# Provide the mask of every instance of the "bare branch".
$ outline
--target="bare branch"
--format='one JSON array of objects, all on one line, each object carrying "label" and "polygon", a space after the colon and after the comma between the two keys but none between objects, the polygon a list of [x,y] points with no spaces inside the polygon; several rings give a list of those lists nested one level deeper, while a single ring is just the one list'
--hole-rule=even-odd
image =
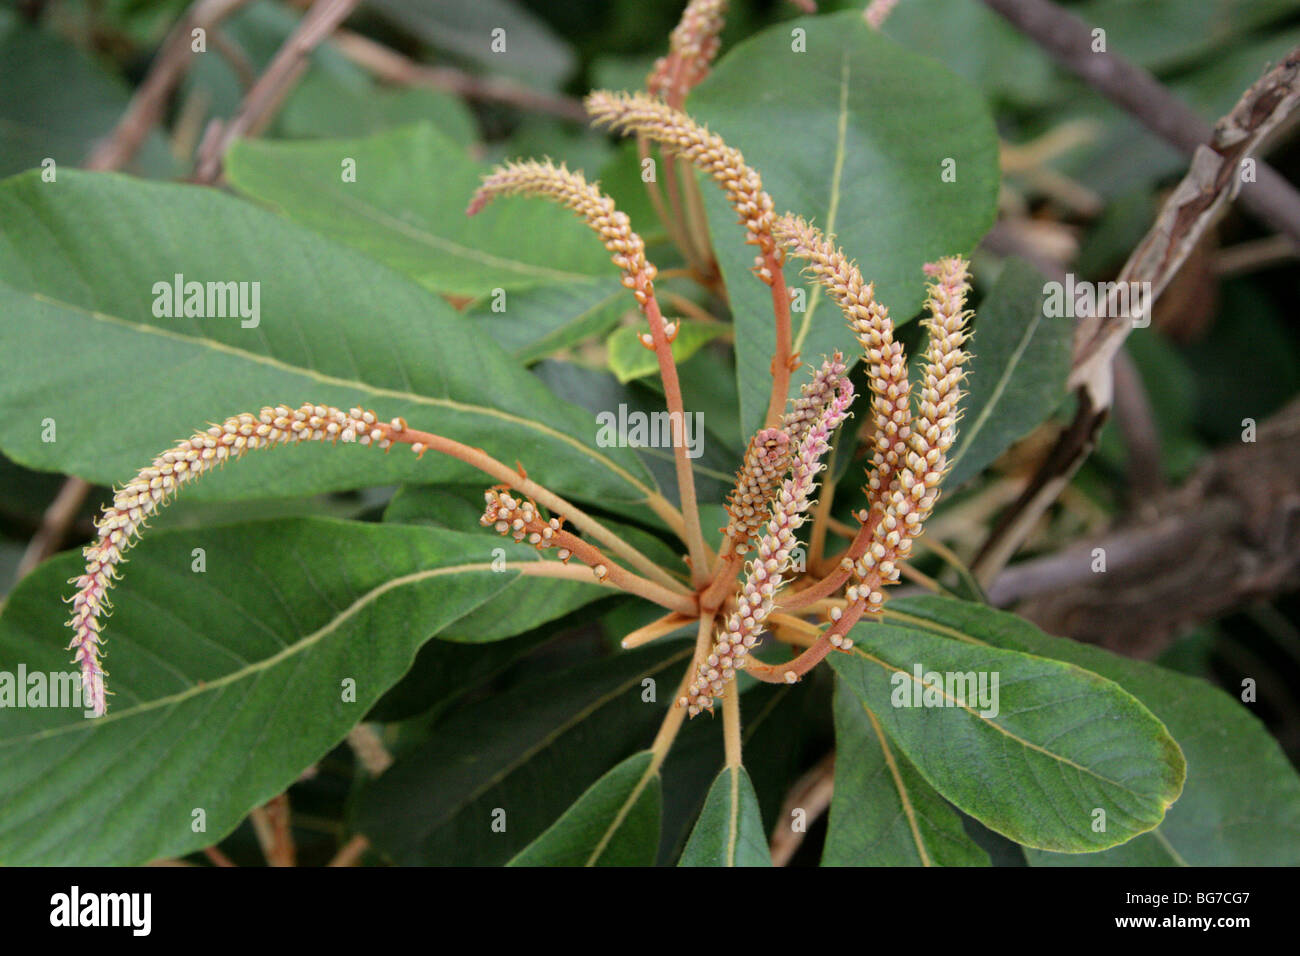
[{"label": "bare branch", "polygon": [[[1211,138],[1211,128],[1196,113],[1145,70],[1116,53],[1094,51],[1093,29],[1073,14],[1047,0],[983,0],[990,7],[1043,47],[1059,64],[1074,73],[1161,138],[1189,156]],[[1280,174],[1261,163],[1255,187],[1243,194],[1243,205],[1262,221],[1300,242],[1300,195]]]}]

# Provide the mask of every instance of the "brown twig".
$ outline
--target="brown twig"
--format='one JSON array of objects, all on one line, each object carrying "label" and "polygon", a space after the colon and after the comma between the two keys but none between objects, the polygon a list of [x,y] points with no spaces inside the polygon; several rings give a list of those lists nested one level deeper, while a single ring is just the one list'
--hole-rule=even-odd
[{"label": "brown twig", "polygon": [[16,579],[20,580],[47,558],[59,550],[68,531],[92,489],[91,484],[77,477],[69,477],[64,482],[55,498],[43,514],[40,525],[30,541],[21,559],[16,572]]},{"label": "brown twig", "polygon": [[[832,751],[799,779],[791,789],[785,801],[770,839],[771,860],[775,866],[786,866],[796,853],[806,835],[807,828],[829,808],[833,796],[835,755]],[[794,828],[791,821],[795,813],[802,810],[804,827],[798,831]]]},{"label": "brown twig", "polygon": [[256,135],[268,124],[306,67],[306,59],[314,49],[334,32],[335,28],[352,13],[359,0],[316,0],[245,97],[236,116],[202,141],[193,179],[200,183],[214,183],[220,178],[224,156],[235,139],[247,135]]},{"label": "brown twig", "polygon": [[345,867],[358,865],[357,864],[364,853],[370,846],[369,840],[363,835],[357,834],[352,837],[340,848],[332,859],[326,865],[330,867]]},{"label": "brown twig", "polygon": [[292,837],[290,821],[290,811],[287,793],[281,793],[263,806],[253,808],[248,815],[268,865],[272,867],[291,867],[296,865],[296,851]]},{"label": "brown twig", "polygon": [[126,110],[108,137],[96,145],[85,164],[86,168],[94,170],[116,170],[129,163],[162,116],[171,92],[190,67],[192,54],[192,31],[202,29],[211,33],[218,24],[247,4],[250,0],[197,0],[176,23],[165,39],[144,80],[135,92]]},{"label": "brown twig", "polygon": [[1300,401],[1294,401],[1258,428],[1255,442],[1234,442],[1209,456],[1185,484],[1150,501],[1147,512],[1117,528],[1078,541],[1055,553],[1016,564],[1001,573],[989,590],[989,599],[998,606],[1012,606],[1051,632],[1099,644],[1129,656],[1154,658],[1187,626],[1226,614],[1247,604],[1300,586]]},{"label": "brown twig", "polygon": [[423,87],[453,94],[471,100],[501,103],[532,112],[544,113],[575,122],[586,123],[586,113],[581,103],[573,98],[536,91],[514,81],[499,77],[480,77],[447,67],[433,67],[418,63],[372,39],[347,30],[337,30],[332,42],[344,55],[382,80],[395,85]]},{"label": "brown twig", "polygon": [[361,723],[349,731],[346,739],[357,760],[371,777],[377,777],[387,770],[393,762],[393,758],[376,731],[369,725]]},{"label": "brown twig", "polygon": [[204,856],[215,866],[223,868],[233,868],[237,865],[224,853],[216,845],[203,848]]},{"label": "brown twig", "polygon": [[994,527],[971,568],[984,585],[997,576],[1053,501],[1057,499],[1092,448],[1113,403],[1113,360],[1137,319],[1151,320],[1149,315],[1136,316],[1119,305],[1118,292],[1146,282],[1151,290],[1146,303],[1148,309],[1165,289],[1207,229],[1215,222],[1241,187],[1243,163],[1300,103],[1300,51],[1299,47],[1244,94],[1232,111],[1218,122],[1208,143],[1197,148],[1190,170],[1162,207],[1155,223],[1125,264],[1097,315],[1082,318],[1077,325],[1069,384],[1076,390],[1076,414],[1022,494]]},{"label": "brown twig", "polygon": [[[1174,147],[1191,156],[1213,135],[1210,127],[1201,117],[1145,70],[1115,52],[1094,52],[1092,29],[1078,17],[1049,0],[983,0],[990,7],[1039,44],[1054,59]],[[1242,196],[1243,205],[1270,227],[1300,241],[1300,195],[1283,177],[1260,162],[1256,184]]]}]

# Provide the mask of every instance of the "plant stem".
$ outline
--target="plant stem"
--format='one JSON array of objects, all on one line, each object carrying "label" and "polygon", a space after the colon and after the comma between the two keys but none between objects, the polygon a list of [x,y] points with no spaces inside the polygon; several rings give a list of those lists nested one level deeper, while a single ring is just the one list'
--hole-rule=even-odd
[{"label": "plant stem", "polygon": [[652,759],[648,774],[656,773],[666,758],[686,716],[686,708],[678,704],[679,699],[686,695],[696,672],[698,664],[707,656],[712,645],[712,628],[714,616],[707,612],[700,615],[695,650],[658,732],[651,747]]},{"label": "plant stem", "polygon": [[[813,525],[810,535],[807,565],[809,569],[819,568],[824,557],[829,519],[835,492],[835,483],[829,479],[823,483],[821,494],[815,507]],[[828,467],[828,476],[832,473],[835,466],[835,454],[833,450]]]},{"label": "plant stem", "polygon": [[861,599],[846,607],[837,621],[817,638],[813,644],[793,659],[783,664],[773,665],[763,664],[752,658],[744,669],[756,679],[771,683],[793,683],[819,663],[837,646],[833,640],[841,638],[862,618],[866,608],[866,599]]},{"label": "plant stem", "polygon": [[[682,223],[667,209],[657,179],[644,182],[649,198],[657,216],[672,242],[679,248],[692,271],[698,271],[691,249],[682,231]],[[638,136],[637,141],[638,156],[643,168],[646,160],[651,158],[649,139],[643,136]]]},{"label": "plant stem", "polygon": [[714,613],[722,605],[727,595],[735,586],[736,576],[744,562],[743,556],[733,553],[729,549],[730,539],[725,539],[718,568],[710,585],[700,596],[700,606]]},{"label": "plant stem", "polygon": [[632,649],[642,646],[676,631],[689,624],[694,617],[672,612],[631,632],[622,639],[621,644],[622,649]]},{"label": "plant stem", "polygon": [[410,428],[396,429],[390,424],[379,422],[375,425],[389,440],[413,445],[417,444],[461,460],[540,503],[554,514],[561,515],[572,524],[608,546],[612,552],[622,557],[648,577],[671,591],[687,593],[688,589],[630,544],[569,502],[479,449],[470,447],[439,435]]},{"label": "plant stem", "polygon": [[701,530],[693,473],[687,453],[685,437],[685,413],[677,370],[665,329],[665,324],[656,298],[650,292],[643,307],[650,328],[664,388],[666,401],[674,432],[673,446],[679,495],[685,533],[683,537],[689,552],[693,581],[698,588],[708,579],[709,558]]},{"label": "plant stem", "polygon": [[816,601],[830,596],[846,584],[851,573],[851,564],[864,554],[872,539],[876,525],[883,519],[883,512],[876,509],[860,527],[848,549],[839,559],[837,568],[816,584],[792,594],[778,596],[778,605],[786,611],[804,608]]},{"label": "plant stem", "polygon": [[724,729],[725,767],[739,769],[742,765],[742,745],[739,695],[737,685],[733,682],[724,695],[722,702]]},{"label": "plant stem", "polygon": [[787,403],[793,362],[789,293],[785,281],[781,263],[775,254],[764,254],[764,265],[771,274],[770,286],[775,322],[776,344],[771,366],[773,382],[766,418],[766,427],[777,427]]},{"label": "plant stem", "polygon": [[605,573],[597,573],[595,578],[602,583],[608,583],[625,591],[636,595],[683,615],[693,616],[698,608],[696,596],[669,589],[614,564],[598,548],[566,531],[554,532],[551,542],[555,547],[566,549],[591,569],[603,568]]}]

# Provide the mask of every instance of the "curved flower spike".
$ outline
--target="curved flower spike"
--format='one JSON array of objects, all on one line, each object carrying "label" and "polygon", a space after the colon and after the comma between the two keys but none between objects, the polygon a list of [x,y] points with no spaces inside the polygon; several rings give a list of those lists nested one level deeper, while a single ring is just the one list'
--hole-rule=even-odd
[{"label": "curved flower spike", "polygon": [[640,236],[631,229],[629,217],[615,208],[614,201],[579,173],[570,171],[563,165],[557,167],[548,160],[541,162],[529,160],[511,162],[498,166],[485,178],[468,205],[466,214],[472,216],[482,210],[493,198],[503,195],[525,195],[545,197],[562,204],[580,216],[599,236],[624,276],[623,284],[633,291],[643,308],[653,295],[653,281],[657,269],[645,258],[645,245]]},{"label": "curved flower spike", "polygon": [[656,60],[646,85],[651,94],[664,97],[670,102],[680,102],[688,91],[700,83],[705,77],[720,45],[719,36],[724,25],[724,16],[728,5],[727,0],[690,0],[679,22],[670,35],[668,55]]},{"label": "curved flower spike", "polygon": [[775,280],[774,269],[779,269],[783,257],[772,231],[775,219],[772,198],[764,191],[759,173],[746,164],[742,154],[685,114],[648,95],[597,91],[586,96],[585,105],[594,123],[622,132],[639,134],[658,143],[665,149],[682,157],[712,177],[723,189],[747,231],[746,242],[759,246],[760,254],[756,261],[755,274],[770,286]]},{"label": "curved flower spike", "polygon": [[823,409],[834,397],[840,380],[848,371],[840,353],[836,352],[832,358],[825,361],[815,374],[812,380],[802,386],[800,397],[792,402],[789,409],[783,417],[782,428],[789,434],[791,442],[796,446],[802,441],[808,430],[819,417]]},{"label": "curved flower spike", "polygon": [[[86,572],[68,582],[78,586],[72,598],[73,612],[68,623],[75,633],[69,646],[80,666],[85,697],[97,717],[106,713],[105,672],[100,661],[102,640],[100,618],[111,605],[107,597],[128,549],[135,544],[149,517],[165,506],[181,487],[228,460],[239,458],[248,450],[309,441],[338,441],[374,444],[386,450],[392,444],[389,435],[407,430],[401,418],[389,423],[378,422],[374,413],[355,408],[346,413],[334,407],[307,404],[292,410],[286,406],[264,407],[258,415],[240,414],[180,442],[174,448],[158,456],[117,492],[96,521],[97,539],[85,548]],[[423,445],[412,446],[418,454],[424,451]]]},{"label": "curved flower spike", "polygon": [[734,487],[728,498],[727,507],[729,521],[724,533],[731,542],[733,554],[744,554],[751,538],[757,534],[766,520],[771,499],[777,484],[789,469],[791,448],[794,444],[787,432],[777,428],[761,430],[751,439]]}]

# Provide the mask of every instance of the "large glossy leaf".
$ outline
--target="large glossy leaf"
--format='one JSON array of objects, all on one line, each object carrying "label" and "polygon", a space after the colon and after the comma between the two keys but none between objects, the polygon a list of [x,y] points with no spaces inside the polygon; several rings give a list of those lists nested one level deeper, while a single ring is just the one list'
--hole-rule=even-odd
[{"label": "large glossy leaf", "polygon": [[[649,744],[692,648],[676,645],[617,655],[528,681],[486,701],[465,706],[436,726],[432,739],[401,757],[361,795],[356,827],[397,863],[492,865],[507,862],[547,828],[610,767]],[[647,679],[654,681],[656,702],[645,701]],[[492,828],[504,813],[504,831]]]},{"label": "large glossy leaf", "polygon": [[703,809],[679,861],[679,866],[714,866],[723,867],[746,866],[772,866],[771,856],[755,791],[748,774],[743,767],[727,767],[719,774],[710,790]]},{"label": "large glossy leaf", "polygon": [[834,703],[836,734],[835,780],[828,829],[821,862],[823,866],[967,866],[989,865],[989,857],[966,833],[958,815],[886,736],[878,718],[842,681],[837,681]]},{"label": "large glossy leaf", "polygon": [[[247,140],[237,143],[227,158],[226,172],[233,186],[320,232],[348,244],[439,291],[472,296],[540,284],[592,280],[614,274],[614,268],[597,237],[570,212],[546,201],[521,197],[497,200],[473,218],[464,211],[486,168],[470,160],[462,148],[425,123],[361,139],[300,143]],[[344,182],[343,160],[356,160],[356,182]]]},{"label": "large glossy leaf", "polygon": [[642,751],[619,764],[598,780],[548,829],[509,862],[513,866],[648,866],[654,863],[659,841],[662,803],[661,783],[658,773],[649,773],[653,757],[649,751]]},{"label": "large glossy leaf", "polygon": [[[0,444],[11,457],[32,467],[69,472],[107,485],[130,476],[170,443],[215,419],[275,402],[363,405],[481,448],[510,463],[520,461],[533,477],[564,493],[629,501],[645,496],[651,479],[628,450],[596,448],[598,428],[591,415],[561,402],[428,292],[368,260],[253,206],[201,188],[144,183],[119,176],[64,172],[56,186],[27,173],[0,185],[0,309],[8,318],[0,326]],[[294,496],[320,491],[406,481],[481,480],[482,475],[445,457],[314,445],[271,454],[259,453],[186,491],[196,498]],[[172,283],[177,273],[187,281],[260,282],[260,322],[245,329],[241,318],[162,318],[154,316],[154,283]],[[57,441],[41,440],[47,418],[56,422]],[[32,355],[59,356],[58,361],[32,362]]]},{"label": "large glossy leaf", "polygon": [[[922,264],[944,255],[968,252],[993,221],[999,176],[996,133],[979,93],[934,61],[911,52],[868,27],[857,10],[780,24],[733,48],[689,99],[688,110],[738,148],[760,173],[777,207],[809,217],[827,232],[836,233],[847,254],[856,260],[897,322],[905,321],[921,307],[925,286]],[[775,338],[769,291],[750,274],[755,247],[743,245],[743,232],[717,189],[705,182],[705,195],[714,245],[726,284],[736,327],[737,368],[745,438],[759,426],[770,392],[769,369]],[[815,288],[809,287],[805,311],[793,313],[795,348],[812,365],[837,348],[853,359],[859,352],[838,310]],[[806,52],[794,52],[795,29],[805,31]],[[804,284],[793,262],[786,268],[791,287]],[[953,160],[956,181],[944,182],[944,163]],[[804,380],[796,374],[792,392]]]},{"label": "large glossy leaf", "polygon": [[396,127],[427,121],[461,148],[469,148],[477,139],[478,129],[473,115],[463,101],[451,94],[418,87],[394,90],[381,87],[364,74],[357,80],[349,81],[328,72],[318,70],[310,72],[296,86],[277,119],[278,131],[286,137],[335,138],[363,137]]},{"label": "large glossy leaf", "polygon": [[[1183,756],[1161,722],[1117,684],[1073,665],[1013,651],[971,644],[911,627],[879,623],[858,625],[851,633],[858,645],[849,654],[833,654],[830,662],[847,687],[876,714],[889,737],[940,795],[991,829],[1027,846],[1075,853],[1109,848],[1156,827],[1180,792],[1186,771]],[[968,682],[963,689],[955,681],[960,676]]]},{"label": "large glossy leaf", "polygon": [[[0,863],[122,864],[182,854],[216,842],[235,827],[247,810],[287,788],[303,769],[329,751],[407,669],[420,645],[489,600],[516,611],[521,629],[544,621],[551,609],[529,602],[527,579],[510,570],[496,573],[476,537],[444,530],[315,519],[288,520],[150,535],[137,547],[114,596],[115,610],[106,627],[110,698],[108,716],[94,721],[66,708],[0,709]],[[80,556],[69,552],[40,567],[10,595],[0,619],[0,670],[69,673],[64,582],[80,570]],[[529,560],[529,548],[510,545],[517,561]],[[195,548],[203,549],[204,572],[194,572]],[[200,809],[205,830],[194,831]]]},{"label": "large glossy leaf", "polygon": [[1002,452],[1049,416],[1064,398],[1072,351],[1073,325],[1071,318],[1046,316],[1044,306],[1044,277],[1034,267],[1019,259],[1010,259],[979,309],[970,348],[974,356],[969,365],[968,393],[963,402],[963,416],[948,485],[953,488],[980,472]]},{"label": "large glossy leaf", "polygon": [[915,626],[932,628],[971,640],[1069,662],[1109,678],[1140,699],[1174,734],[1187,760],[1187,779],[1181,795],[1158,828],[1106,852],[1074,855],[1029,851],[1028,858],[1037,865],[1178,865],[1211,866],[1260,865],[1292,866],[1300,864],[1300,779],[1275,740],[1246,706],[1206,682],[1147,663],[1125,659],[1090,645],[1048,636],[1015,615],[939,598],[918,598],[897,602],[896,608],[912,616]]}]

